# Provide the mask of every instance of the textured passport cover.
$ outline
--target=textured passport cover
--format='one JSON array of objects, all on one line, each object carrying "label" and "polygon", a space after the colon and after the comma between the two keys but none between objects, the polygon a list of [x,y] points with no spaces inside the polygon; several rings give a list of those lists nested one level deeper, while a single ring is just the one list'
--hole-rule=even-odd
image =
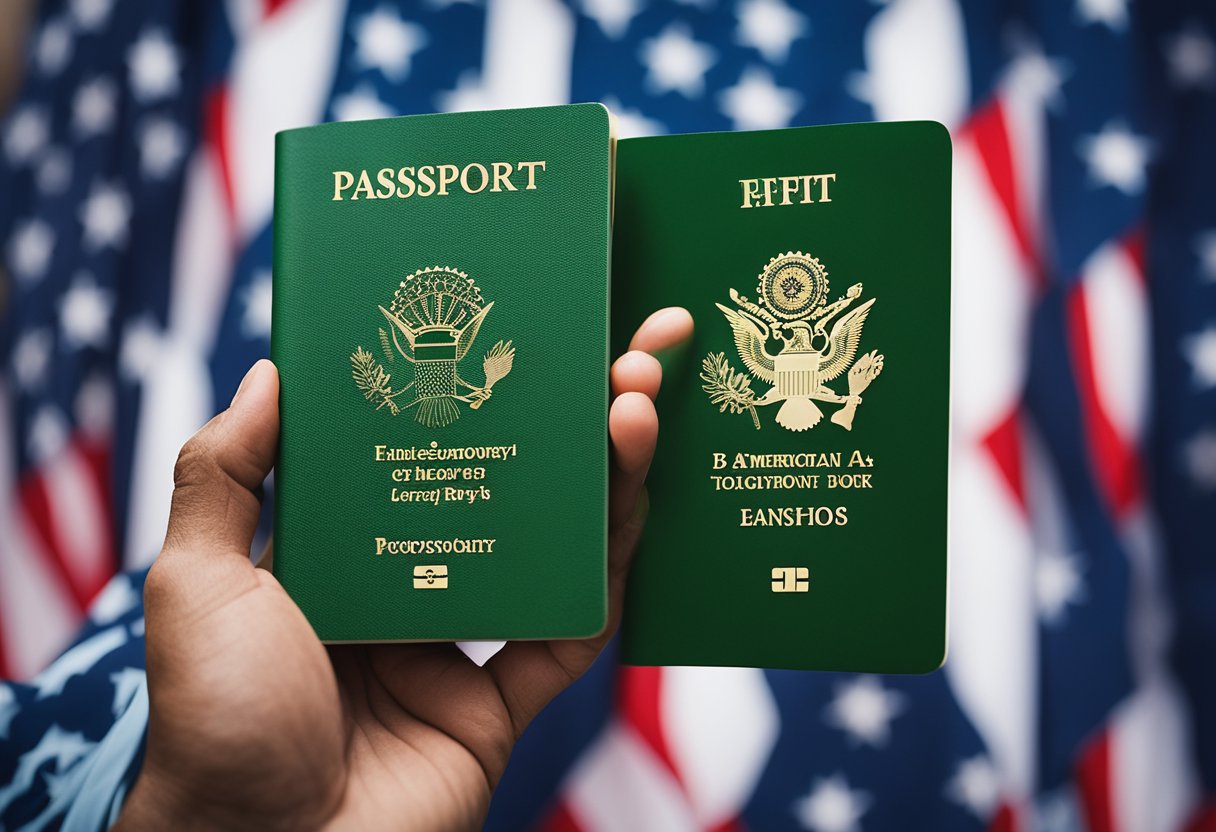
[{"label": "textured passport cover", "polygon": [[522,110],[423,116],[308,127],[277,136],[272,354],[281,375],[281,444],[277,471],[274,572],[325,641],[554,638],[588,636],[603,629],[606,612],[606,380],[611,141],[608,115],[603,106],[592,104]]},{"label": "textured passport cover", "polygon": [[652,510],[631,576],[623,622],[623,660],[633,664],[715,665],[884,672],[927,672],[944,660],[946,621],[950,213],[950,142],[944,127],[930,122],[832,126],[749,133],[657,137],[619,142],[613,300],[617,347],[649,312],[664,305],[685,305],[695,317],[696,335],[682,359],[666,364],[659,408],[661,437],[649,479]]}]

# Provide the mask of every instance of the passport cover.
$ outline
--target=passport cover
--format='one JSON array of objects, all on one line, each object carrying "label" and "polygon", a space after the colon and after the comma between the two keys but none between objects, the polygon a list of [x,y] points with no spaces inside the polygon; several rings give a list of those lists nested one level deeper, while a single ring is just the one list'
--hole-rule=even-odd
[{"label": "passport cover", "polygon": [[608,112],[598,103],[522,110],[418,116],[315,126],[278,133],[276,150],[272,355],[281,376],[281,439],[276,481],[274,572],[324,641],[586,638],[602,630],[606,618],[607,322],[612,143]]},{"label": "passport cover", "polygon": [[928,672],[944,662],[946,634],[950,211],[950,140],[943,126],[928,121],[630,139],[618,143],[613,340],[623,349],[632,331],[653,309],[676,304],[691,310],[696,336],[678,360],[668,356],[659,400],[660,438],[649,480],[651,511],[628,587],[622,633],[622,660],[641,665],[712,665],[884,672]]}]

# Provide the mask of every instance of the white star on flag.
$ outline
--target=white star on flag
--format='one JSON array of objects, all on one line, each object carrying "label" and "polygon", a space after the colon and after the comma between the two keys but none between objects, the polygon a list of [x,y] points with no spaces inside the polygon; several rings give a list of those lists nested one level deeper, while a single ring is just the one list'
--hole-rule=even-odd
[{"label": "white star on flag", "polygon": [[78,89],[73,101],[73,126],[78,135],[85,138],[104,132],[112,127],[115,117],[117,91],[113,82],[107,78],[95,78],[81,85]]},{"label": "white star on flag", "polygon": [[1054,112],[1062,111],[1065,103],[1062,92],[1064,82],[1073,72],[1065,61],[1049,58],[1037,47],[1027,46],[1009,65],[1004,80],[1009,87],[1025,93]]},{"label": "white star on flag", "polygon": [[136,382],[142,380],[154,367],[163,345],[161,331],[151,318],[144,316],[127,325],[123,333],[121,346],[119,352],[119,366],[123,377],[129,381]]},{"label": "white star on flag", "polygon": [[825,719],[829,725],[845,730],[853,744],[866,744],[875,748],[885,746],[890,738],[890,722],[905,709],[904,697],[898,692],[884,689],[878,676],[859,676],[854,679],[836,686],[834,698],[827,708]]},{"label": "white star on flag", "polygon": [[333,107],[335,119],[339,121],[353,121],[392,117],[398,115],[396,111],[383,102],[372,87],[366,83],[360,85],[350,92],[334,98]]},{"label": "white star on flag", "polygon": [[640,60],[647,68],[645,83],[649,90],[657,95],[677,90],[687,98],[695,98],[704,94],[705,86],[704,75],[717,60],[715,50],[693,39],[689,27],[682,23],[671,23],[656,37],[647,40],[641,44],[639,51]]},{"label": "white star on flag", "polygon": [[61,19],[57,18],[48,21],[42,28],[35,40],[33,49],[34,63],[39,72],[48,76],[56,75],[66,66],[70,59],[73,45],[71,30],[68,24]]},{"label": "white star on flag", "polygon": [[632,19],[641,11],[640,0],[582,0],[582,10],[585,15],[596,21],[607,38],[619,40],[626,32]]},{"label": "white star on flag", "polygon": [[19,387],[28,390],[43,385],[50,362],[52,347],[52,340],[50,332],[44,328],[25,332],[17,340],[14,346],[11,359],[15,378]]},{"label": "white star on flag", "polygon": [[119,247],[126,242],[131,208],[129,198],[125,192],[117,186],[95,184],[80,210],[80,215],[84,228],[84,238],[87,246],[94,249],[106,247]]},{"label": "white star on flag", "polygon": [[16,229],[10,239],[8,252],[10,265],[15,277],[24,285],[30,285],[42,278],[49,264],[53,251],[55,239],[52,229],[47,223],[39,219],[33,219],[24,222]]},{"label": "white star on flag", "polygon": [[1146,168],[1151,152],[1151,146],[1148,140],[1131,132],[1125,125],[1115,122],[1106,125],[1099,133],[1083,137],[1079,143],[1078,152],[1088,167],[1090,179],[1097,185],[1114,187],[1128,195],[1136,195],[1144,190],[1146,179]]},{"label": "white star on flag", "polygon": [[1216,431],[1209,430],[1198,434],[1188,441],[1182,451],[1184,465],[1195,486],[1205,491],[1216,490]]},{"label": "white star on flag", "polygon": [[1127,28],[1128,20],[1127,0],[1077,0],[1075,8],[1078,16],[1084,23],[1098,23],[1108,26],[1112,31],[1121,32]]},{"label": "white star on flag", "polygon": [[113,305],[112,294],[96,285],[93,276],[84,271],[75,276],[71,285],[60,300],[60,326],[66,342],[74,346],[102,347],[106,344]]},{"label": "white star on flag", "polygon": [[859,820],[872,803],[871,797],[863,791],[853,791],[842,774],[838,773],[831,777],[817,779],[809,794],[795,801],[791,810],[803,827],[813,832],[857,832],[861,829]]},{"label": "white star on flag", "polygon": [[396,10],[387,6],[380,6],[374,11],[362,17],[355,25],[353,34],[356,44],[357,59],[364,68],[378,68],[389,81],[401,82],[408,76],[413,56],[427,44],[428,38],[424,29],[402,19]]},{"label": "white star on flag", "polygon": [[74,409],[77,424],[83,433],[103,441],[111,434],[114,422],[115,403],[113,383],[102,371],[93,371],[82,382],[75,398]]},{"label": "white star on flag", "polygon": [[59,454],[67,444],[69,433],[67,421],[59,409],[51,405],[43,405],[36,411],[31,419],[28,436],[28,445],[29,451],[34,460],[41,463]]},{"label": "white star on flag", "polygon": [[752,130],[773,129],[787,127],[801,105],[802,96],[794,90],[778,87],[766,70],[750,65],[735,85],[724,90],[721,94],[720,100],[723,113],[733,120],[735,130]]},{"label": "white star on flag", "polygon": [[143,31],[138,41],[128,50],[127,59],[130,84],[135,97],[142,103],[147,103],[176,94],[180,85],[181,58],[177,48],[161,29]]},{"label": "white star on flag", "polygon": [[756,48],[769,63],[784,63],[788,58],[792,42],[808,34],[809,28],[805,15],[793,10],[781,0],[742,0],[738,7],[737,14],[739,22],[736,37],[738,43]]},{"label": "white star on flag", "polygon": [[990,819],[1000,800],[1001,794],[1001,786],[999,774],[988,758],[981,755],[962,761],[946,787],[946,794],[956,802],[968,809],[977,817],[986,822]]},{"label": "white star on flag", "polygon": [[1078,603],[1085,599],[1085,587],[1081,574],[1081,566],[1077,557],[1071,554],[1050,550],[1039,553],[1034,571],[1036,602],[1040,620],[1048,626],[1054,626],[1063,622],[1068,605]]},{"label": "white star on flag", "polygon": [[1212,89],[1216,84],[1216,48],[1211,37],[1197,24],[1192,22],[1167,40],[1164,51],[1172,82],[1176,87],[1183,88]]},{"label": "white star on flag", "polygon": [[96,30],[105,24],[112,10],[113,0],[71,0],[70,11],[78,27],[84,31]]},{"label": "white star on flag", "polygon": [[1216,386],[1216,327],[1210,325],[1201,332],[1183,339],[1181,347],[1185,356],[1192,366],[1194,384],[1200,389],[1205,389]]},{"label": "white star on flag", "polygon": [[5,136],[5,151],[12,163],[19,164],[30,161],[47,143],[49,136],[49,130],[46,113],[42,109],[27,105],[14,113],[10,119]]},{"label": "white star on flag", "polygon": [[245,306],[242,321],[242,331],[247,337],[269,339],[271,331],[272,309],[272,276],[270,271],[264,270],[255,274],[250,284],[243,292],[243,299]]},{"label": "white star on flag", "polygon": [[144,176],[153,179],[164,179],[174,171],[185,154],[186,138],[184,131],[173,121],[166,117],[155,117],[149,119],[140,125],[139,136],[140,167]]}]

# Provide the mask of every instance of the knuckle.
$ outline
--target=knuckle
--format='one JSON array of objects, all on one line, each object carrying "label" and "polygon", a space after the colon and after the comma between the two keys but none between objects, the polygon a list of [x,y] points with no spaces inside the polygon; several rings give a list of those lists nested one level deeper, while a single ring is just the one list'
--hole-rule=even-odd
[{"label": "knuckle", "polygon": [[146,576],[144,586],[144,603],[146,611],[154,612],[165,607],[175,594],[179,581],[170,559],[162,553],[153,562]]},{"label": "knuckle", "polygon": [[196,483],[199,479],[209,474],[214,466],[210,444],[205,435],[205,431],[200,431],[186,441],[179,452],[174,468],[173,476],[175,487],[180,488]]}]

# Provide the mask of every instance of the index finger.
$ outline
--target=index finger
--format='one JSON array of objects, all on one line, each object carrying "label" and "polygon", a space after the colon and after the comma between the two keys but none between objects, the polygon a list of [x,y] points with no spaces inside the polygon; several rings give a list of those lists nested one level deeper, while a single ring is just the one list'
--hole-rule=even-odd
[{"label": "index finger", "polygon": [[675,347],[690,338],[693,332],[693,320],[691,314],[683,307],[666,307],[651,314],[639,327],[630,342],[629,349],[647,352],[653,355]]},{"label": "index finger", "polygon": [[[619,362],[614,368],[613,388],[616,398],[609,416],[613,445],[613,470],[611,475],[608,607],[608,624],[602,633],[589,639],[540,642],[510,642],[484,666],[494,678],[518,735],[548,702],[586,670],[619,625],[627,570],[645,518],[643,483],[658,432],[657,418],[651,400],[651,379],[645,362],[632,361],[625,364]],[[644,321],[631,340],[630,349],[654,353],[678,346],[692,335],[692,318],[685,309],[671,308],[657,311]]]}]

